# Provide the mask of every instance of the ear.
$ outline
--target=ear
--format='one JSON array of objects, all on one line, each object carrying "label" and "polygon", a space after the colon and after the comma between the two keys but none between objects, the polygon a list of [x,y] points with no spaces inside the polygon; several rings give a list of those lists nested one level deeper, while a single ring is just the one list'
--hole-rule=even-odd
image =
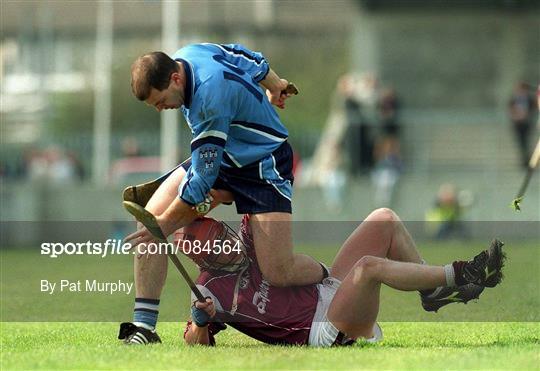
[{"label": "ear", "polygon": [[181,85],[181,77],[180,73],[176,72],[175,72],[171,74],[171,82],[175,84],[176,85]]}]

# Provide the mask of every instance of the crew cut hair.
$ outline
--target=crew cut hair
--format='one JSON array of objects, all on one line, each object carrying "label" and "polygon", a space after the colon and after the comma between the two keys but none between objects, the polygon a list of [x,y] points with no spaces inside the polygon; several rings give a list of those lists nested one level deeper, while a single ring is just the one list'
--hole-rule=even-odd
[{"label": "crew cut hair", "polygon": [[177,63],[163,52],[153,52],[141,56],[135,60],[131,67],[131,85],[132,91],[136,98],[144,102],[150,95],[152,87],[161,92],[169,86],[171,74],[179,71]]}]

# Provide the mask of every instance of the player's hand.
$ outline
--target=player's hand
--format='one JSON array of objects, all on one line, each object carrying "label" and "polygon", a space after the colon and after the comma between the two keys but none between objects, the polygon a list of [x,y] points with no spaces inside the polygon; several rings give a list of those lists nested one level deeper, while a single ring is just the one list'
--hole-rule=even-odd
[{"label": "player's hand", "polygon": [[216,315],[216,310],[213,302],[211,298],[207,297],[204,303],[198,301],[194,302],[191,312],[192,314],[192,318],[195,324],[199,327],[203,327],[207,325],[210,319]]},{"label": "player's hand", "polygon": [[276,88],[272,90],[266,90],[266,94],[271,104],[272,104],[282,109],[286,108],[285,107],[285,100],[291,96],[291,94],[283,93],[283,91],[288,87],[288,81],[284,79],[280,79],[280,84],[277,84]]},{"label": "player's hand", "polygon": [[154,240],[155,238],[148,230],[147,228],[142,225],[141,226],[136,232],[135,232],[125,237],[124,240],[125,243],[130,243],[134,246],[143,243],[148,243]]},{"label": "player's hand", "polygon": [[136,248],[137,258],[141,258],[143,256],[149,254],[145,254],[147,245],[152,242],[157,242],[155,238],[141,222],[137,222],[137,231],[125,237],[123,243],[129,243],[132,245],[131,249]]},{"label": "player's hand", "polygon": [[200,309],[206,312],[211,318],[215,316],[216,312],[215,306],[212,299],[210,297],[206,297],[206,302],[203,303],[199,301],[194,301],[194,306],[198,309]]}]

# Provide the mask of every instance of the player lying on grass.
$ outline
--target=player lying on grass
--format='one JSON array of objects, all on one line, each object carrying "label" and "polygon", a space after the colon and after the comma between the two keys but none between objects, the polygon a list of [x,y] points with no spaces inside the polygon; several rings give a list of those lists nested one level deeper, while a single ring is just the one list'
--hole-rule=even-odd
[{"label": "player lying on grass", "polygon": [[[194,302],[192,309],[192,321],[188,322],[184,336],[186,343],[215,345],[214,336],[228,324],[252,338],[271,344],[288,344],[319,346],[346,345],[361,337],[374,342],[382,337],[382,332],[376,322],[379,309],[380,286],[384,284],[401,291],[420,290],[422,303],[425,310],[434,311],[447,304],[454,302],[465,302],[478,297],[485,287],[494,287],[501,281],[504,256],[501,242],[494,240],[489,249],[481,252],[470,261],[456,261],[445,266],[432,266],[424,264],[410,235],[396,214],[391,209],[378,209],[371,213],[349,237],[343,245],[334,260],[328,277],[320,284],[289,287],[274,287],[264,279],[255,257],[252,235],[248,215],[243,218],[239,236],[247,254],[247,266],[233,260],[241,270],[234,272],[205,268],[201,256],[189,255],[202,269],[196,281],[199,289],[207,298],[206,303]],[[181,238],[204,243],[218,240],[223,244],[223,224],[206,217],[184,229]],[[128,343],[142,343],[161,342],[156,332],[125,323],[121,327],[119,338]],[[236,237],[230,233],[224,238],[234,245]],[[236,259],[244,259],[240,253]]]}]

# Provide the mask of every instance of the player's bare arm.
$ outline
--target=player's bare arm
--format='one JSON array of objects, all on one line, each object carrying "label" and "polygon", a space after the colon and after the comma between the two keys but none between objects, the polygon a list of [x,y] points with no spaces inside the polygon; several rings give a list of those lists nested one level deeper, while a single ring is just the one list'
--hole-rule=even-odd
[{"label": "player's bare arm", "polygon": [[[148,211],[154,215],[161,215],[170,205],[177,196],[177,190],[178,186],[185,175],[185,170],[180,166],[161,184],[149,200],[145,207]],[[137,223],[137,232],[146,228],[141,223]]]},{"label": "player's bare arm", "polygon": [[[176,197],[161,215],[157,215],[156,219],[166,237],[167,236],[177,229],[189,224],[199,216],[199,215],[191,206]],[[126,242],[132,242],[138,244],[148,243],[156,239],[148,229],[142,227],[135,232],[127,236],[124,240]]]},{"label": "player's bare arm", "polygon": [[[188,204],[178,197],[175,197],[166,210],[162,214],[157,216],[156,218],[164,234],[168,236],[178,229],[188,225],[201,215],[194,207]],[[232,198],[232,193],[225,191],[211,189],[209,193],[210,197],[207,198],[209,202],[209,211],[222,202],[229,202]]]},{"label": "player's bare arm", "polygon": [[185,342],[189,345],[193,345],[197,344],[204,345],[210,345],[210,340],[208,328],[208,321],[216,315],[216,310],[212,299],[207,298],[205,303],[195,302],[192,308],[192,322],[184,335]]},{"label": "player's bare arm", "polygon": [[[147,204],[146,209],[156,216],[157,221],[165,235],[168,236],[176,230],[188,225],[200,215],[192,206],[179,199],[177,191],[178,187],[186,173],[182,168],[179,168],[164,184],[160,186]],[[156,239],[145,227],[138,223],[138,230],[124,238],[124,242],[132,242],[137,244],[148,243]],[[210,189],[210,210],[216,207],[223,202],[232,202],[232,194],[226,191]]]},{"label": "player's bare arm", "polygon": [[[169,234],[189,223],[200,215],[190,206],[183,202],[179,205],[174,201],[178,200],[178,188],[186,174],[185,170],[181,165],[162,183],[149,200],[145,207],[149,212],[156,216],[165,234],[169,229],[163,226],[168,225],[171,229]],[[125,238],[125,242],[142,243],[148,243],[156,239],[141,223],[137,223],[137,231],[129,235]],[[223,202],[233,202],[233,197],[231,193],[223,190],[210,189],[210,209],[214,208]],[[176,218],[179,213],[181,216],[177,223],[171,223],[167,224],[168,218]]]},{"label": "player's bare arm", "polygon": [[282,92],[284,92],[289,84],[287,80],[280,78],[271,68],[268,74],[265,79],[259,83],[266,89],[266,93],[269,100],[272,104],[282,109],[286,108],[285,107],[285,100],[292,95]]}]

